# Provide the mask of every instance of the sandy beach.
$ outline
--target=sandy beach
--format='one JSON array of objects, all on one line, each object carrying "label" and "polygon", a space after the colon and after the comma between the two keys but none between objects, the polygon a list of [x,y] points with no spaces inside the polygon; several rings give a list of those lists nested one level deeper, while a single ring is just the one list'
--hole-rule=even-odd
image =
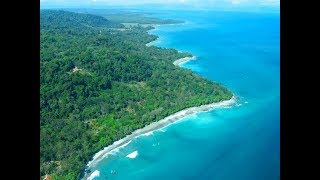
[{"label": "sandy beach", "polygon": [[176,66],[180,66],[181,64],[191,60],[195,60],[196,58],[196,56],[191,56],[193,57],[187,57],[181,58],[173,62],[174,65]]},{"label": "sandy beach", "polygon": [[158,39],[155,40],[150,42],[146,44],[145,45],[149,47],[150,46],[152,45],[150,44]]},{"label": "sandy beach", "polygon": [[[228,106],[235,103],[236,102],[236,98],[233,94],[233,97],[229,100],[227,100],[215,103],[204,105],[203,105],[196,107],[191,107],[177,112],[167,117],[156,122],[152,122],[152,123],[140,129],[136,130],[129,135],[128,135],[124,138],[114,142],[112,145],[106,147],[102,150],[95,154],[93,158],[94,159],[87,163],[87,169],[90,169],[90,167],[101,160],[111,151],[126,145],[130,143],[131,140],[140,136],[165,127],[170,125],[181,120],[185,117],[190,115],[211,110],[215,108],[221,107]],[[88,176],[88,174],[87,173],[84,177],[85,180]]]},{"label": "sandy beach", "polygon": [[159,36],[158,38],[144,45],[148,46],[146,47],[152,46],[152,43],[158,40]]}]

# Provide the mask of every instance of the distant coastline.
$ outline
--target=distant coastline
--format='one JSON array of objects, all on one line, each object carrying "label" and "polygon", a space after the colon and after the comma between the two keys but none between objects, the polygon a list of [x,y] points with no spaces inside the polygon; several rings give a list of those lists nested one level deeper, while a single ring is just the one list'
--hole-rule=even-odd
[{"label": "distant coastline", "polygon": [[[151,26],[155,29],[151,29],[152,30],[156,29],[158,26],[167,25],[179,25],[177,24],[182,25],[187,24],[187,22],[185,21],[177,23],[165,24],[150,24],[150,26]],[[150,46],[152,46],[152,42],[153,43],[158,40],[159,36],[158,38],[146,44],[145,45],[149,47]],[[149,33],[150,30],[147,32]]]},{"label": "distant coastline", "polygon": [[[176,66],[180,66],[182,64],[187,62],[191,60],[196,60],[197,57],[195,56],[191,56],[193,57],[187,57],[181,58],[177,60],[176,60],[172,63]],[[148,47],[153,45],[151,44],[157,41],[159,37],[158,38],[150,42],[145,44]],[[159,25],[152,25],[152,27],[156,28],[157,26],[161,26]],[[181,25],[186,24],[186,22],[185,22],[183,23],[177,23]],[[168,25],[178,25],[176,24],[165,24]],[[179,52],[181,52],[180,50]]]}]

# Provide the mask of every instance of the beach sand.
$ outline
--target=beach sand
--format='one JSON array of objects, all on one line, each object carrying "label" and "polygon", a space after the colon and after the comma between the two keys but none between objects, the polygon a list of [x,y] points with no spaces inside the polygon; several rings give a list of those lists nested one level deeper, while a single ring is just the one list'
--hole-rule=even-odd
[{"label": "beach sand", "polygon": [[181,58],[173,62],[173,63],[175,66],[179,66],[184,63],[191,60],[195,60],[196,58],[196,56],[191,56],[193,57],[187,57]]}]

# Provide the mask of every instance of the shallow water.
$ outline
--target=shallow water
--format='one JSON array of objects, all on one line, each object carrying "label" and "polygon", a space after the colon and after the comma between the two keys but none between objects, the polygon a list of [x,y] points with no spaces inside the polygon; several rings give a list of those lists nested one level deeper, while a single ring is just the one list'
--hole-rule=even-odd
[{"label": "shallow water", "polygon": [[[214,12],[159,11],[152,16],[186,20],[184,25],[166,25],[160,26],[149,32],[161,37],[151,45],[174,48],[183,51],[187,51],[197,56],[197,60],[187,62],[182,65],[205,77],[223,84],[239,97],[237,103],[230,108],[221,108],[190,116],[175,124],[132,140],[129,144],[110,155],[91,168],[93,173],[97,169],[100,173],[94,180],[107,179],[203,179],[228,180],[268,180],[279,179],[280,173],[280,86],[279,13]],[[138,154],[133,158],[125,157],[136,150]],[[116,174],[111,174],[110,170],[116,170]]]}]

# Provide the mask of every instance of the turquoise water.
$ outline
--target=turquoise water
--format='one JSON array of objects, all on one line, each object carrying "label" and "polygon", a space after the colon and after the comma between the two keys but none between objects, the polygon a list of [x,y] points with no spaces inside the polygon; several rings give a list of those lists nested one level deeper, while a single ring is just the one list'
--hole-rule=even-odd
[{"label": "turquoise water", "polygon": [[[152,16],[186,20],[184,25],[163,25],[149,32],[161,37],[152,44],[157,46],[175,48],[181,51],[187,51],[197,56],[197,60],[187,62],[182,65],[205,77],[223,84],[236,94],[239,98],[236,104],[226,108],[221,108],[187,117],[184,120],[148,135],[138,137],[126,146],[111,154],[93,167],[91,172],[98,170],[101,174],[93,179],[97,180],[104,179],[201,179],[228,180],[268,180],[279,179],[280,171],[280,51],[279,14],[275,13],[216,12],[187,12],[183,11],[175,12],[166,12],[160,11]],[[138,151],[138,155],[133,159],[125,157],[134,151]],[[111,174],[110,170],[116,170],[117,174]]]}]

